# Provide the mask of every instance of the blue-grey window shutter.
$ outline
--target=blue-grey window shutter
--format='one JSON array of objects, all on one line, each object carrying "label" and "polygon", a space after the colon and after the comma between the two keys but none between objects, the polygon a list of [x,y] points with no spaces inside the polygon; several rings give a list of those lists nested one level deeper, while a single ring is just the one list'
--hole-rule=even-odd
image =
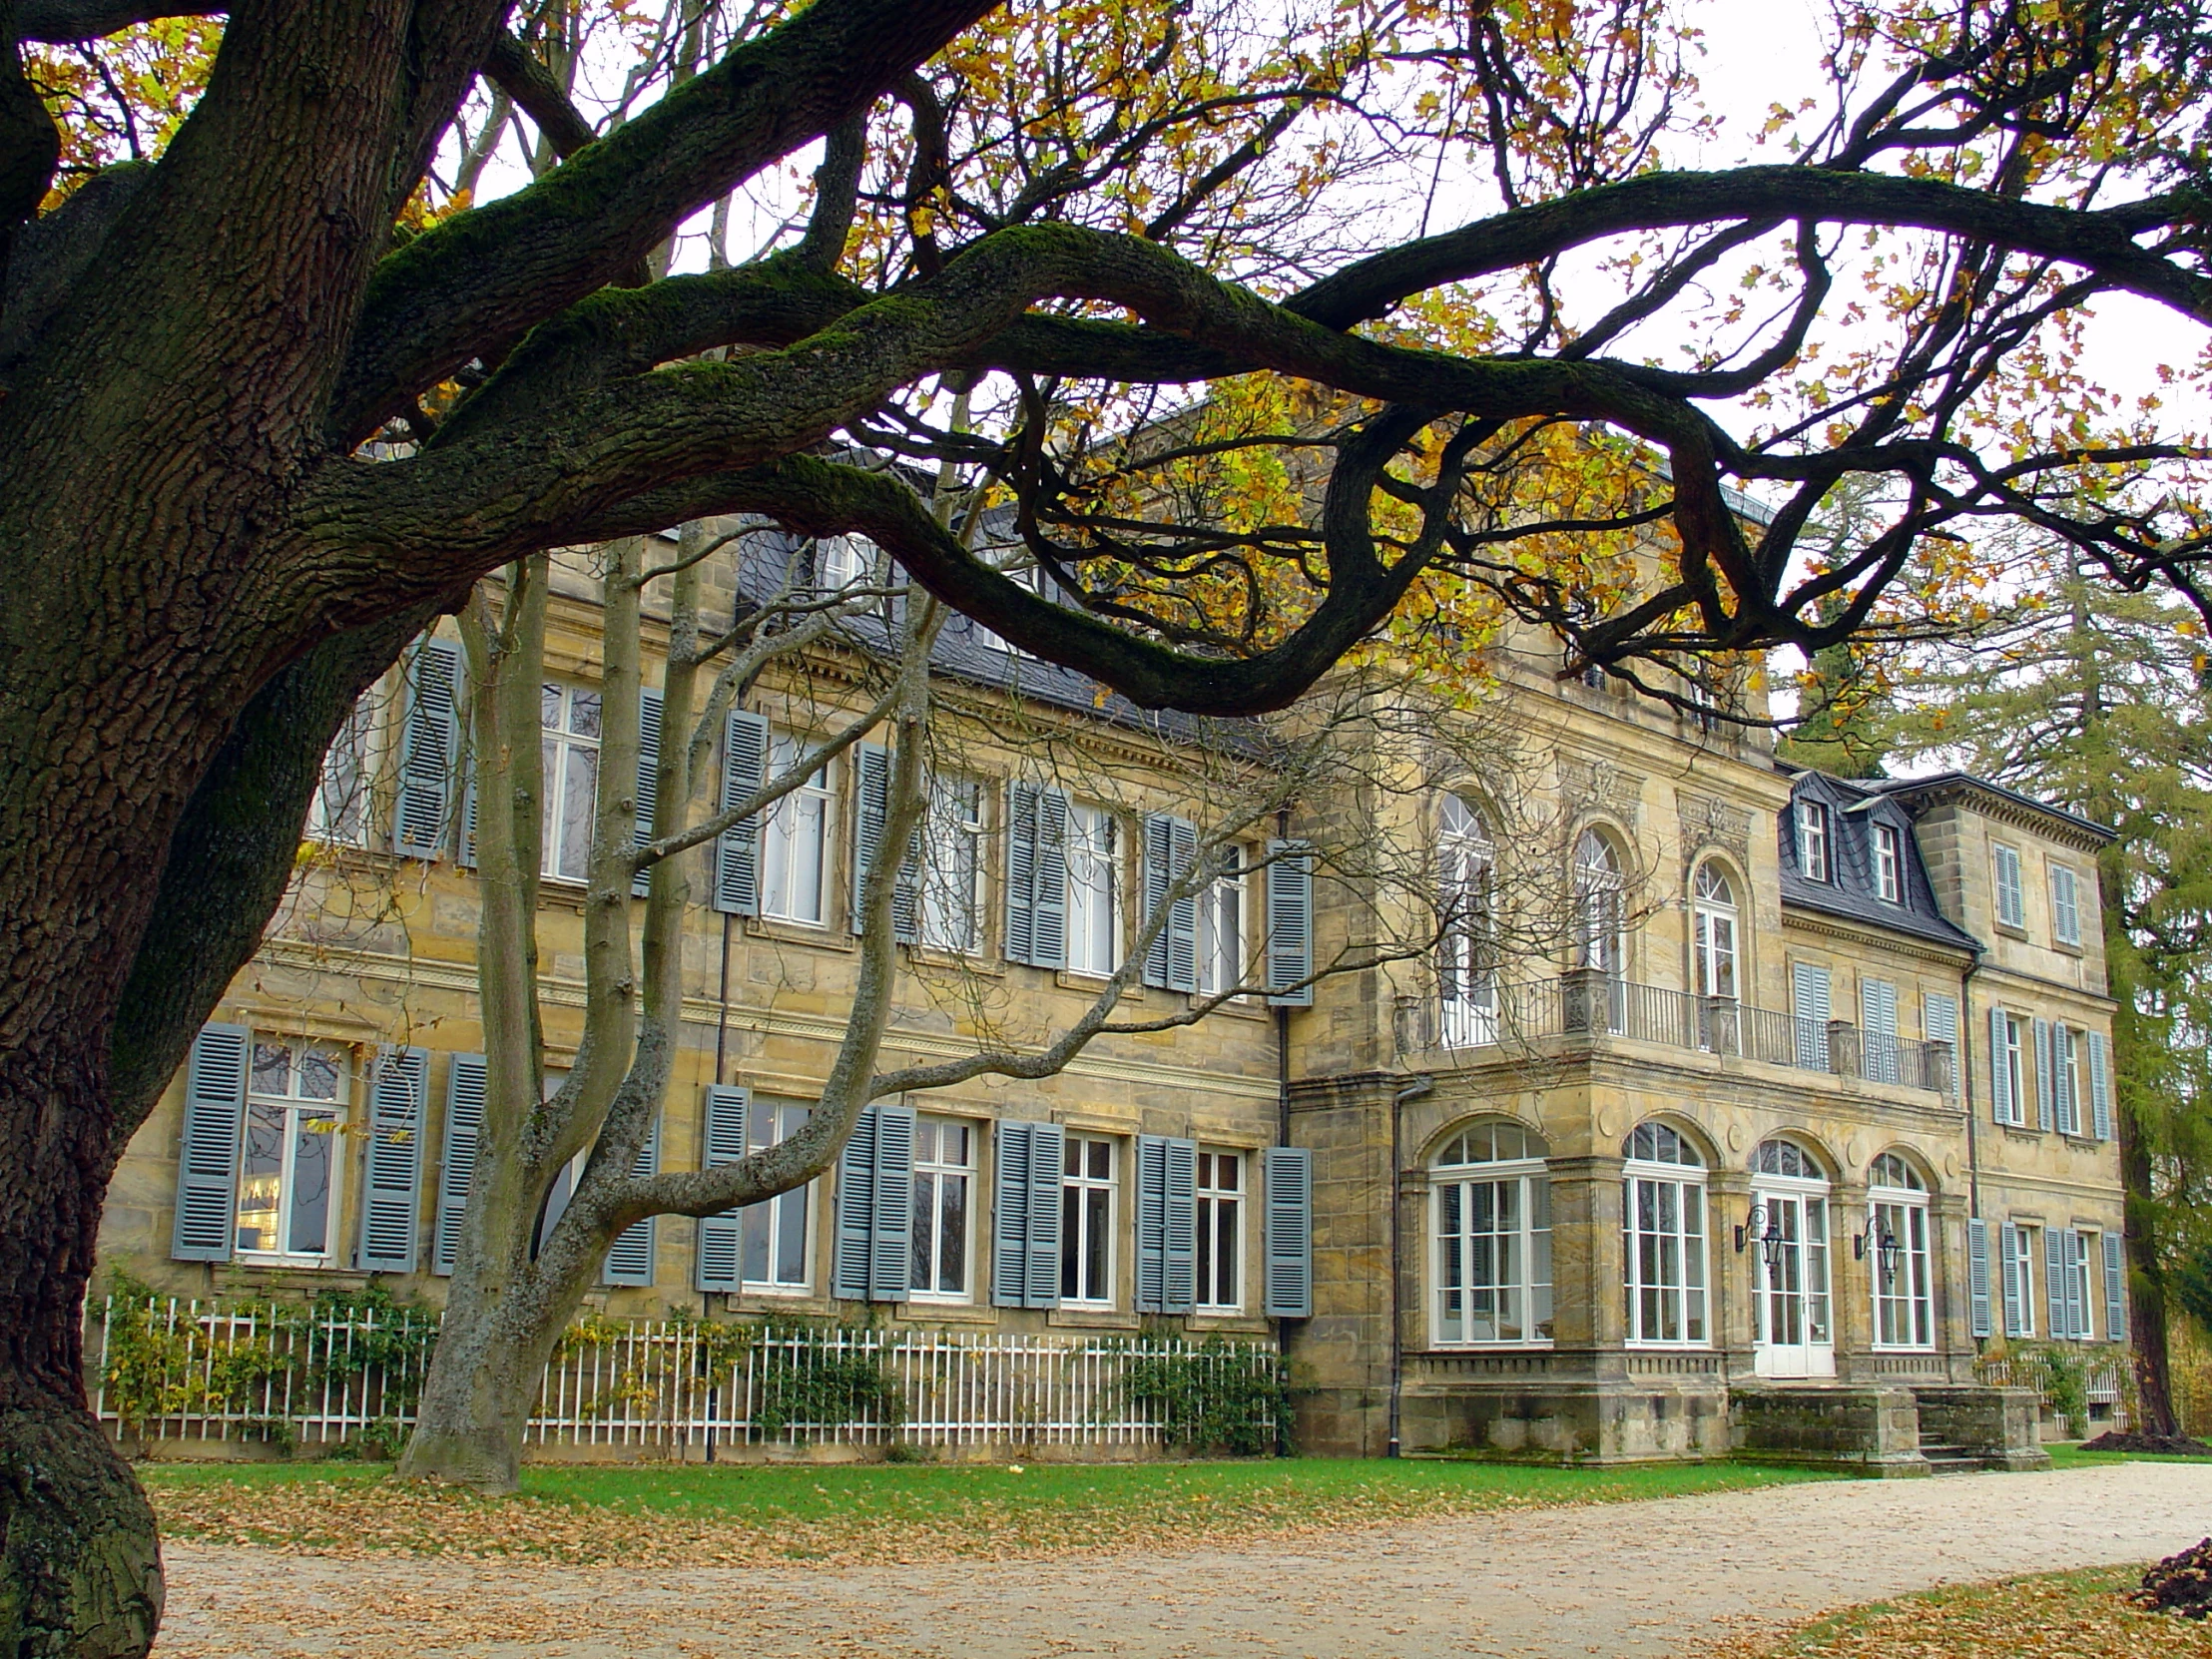
[{"label": "blue-grey window shutter", "polygon": [[1164,1312],[1167,1244],[1166,1137],[1140,1135],[1137,1140],[1136,1241],[1137,1246],[1136,1311],[1143,1314]]},{"label": "blue-grey window shutter", "polygon": [[1273,1147],[1263,1150],[1264,1313],[1271,1318],[1312,1318],[1313,1308],[1312,1220],[1313,1214],[1311,1152],[1303,1148]]},{"label": "blue-grey window shutter", "polygon": [[[853,932],[861,929],[863,887],[868,874],[878,856],[887,816],[892,767],[891,753],[882,746],[864,743],[854,747],[854,844],[851,902]],[[920,876],[915,847],[910,844],[899,866],[893,897],[893,932],[899,942],[911,943],[918,939],[918,904]]]},{"label": "blue-grey window shutter", "polygon": [[[641,848],[652,840],[657,798],[657,781],[662,735],[664,698],[662,692],[649,688],[641,688],[638,764],[636,845]],[[650,887],[651,865],[636,872],[633,882],[633,896],[646,897]]]},{"label": "blue-grey window shutter", "polygon": [[1033,963],[1035,955],[1035,910],[1037,881],[1038,808],[1041,787],[1020,779],[1010,779],[1007,788],[1007,834],[1006,911],[1004,927],[1004,954],[1010,962]]},{"label": "blue-grey window shutter", "polygon": [[1861,991],[1865,1075],[1874,1080],[1897,1082],[1900,1077],[1898,1038],[1897,988],[1892,981],[1862,976]]},{"label": "blue-grey window shutter", "polygon": [[[699,1219],[695,1287],[702,1292],[735,1293],[741,1288],[740,1265],[742,1210],[735,1208]],[[713,1169],[736,1163],[746,1157],[746,1117],[751,1093],[746,1088],[719,1084],[706,1088],[704,1107],[705,1127],[702,1168]]]},{"label": "blue-grey window shutter", "polygon": [[2108,1342],[2122,1343],[2127,1336],[2124,1297],[2125,1281],[2122,1234],[2115,1228],[2103,1233],[2102,1240],[2105,1317],[2105,1337]]},{"label": "blue-grey window shutter", "polygon": [[1969,1301],[1970,1305],[1971,1335],[1977,1339],[1992,1336],[1987,1224],[1981,1218],[1970,1218],[1967,1223]]},{"label": "blue-grey window shutter", "polygon": [[992,1301],[995,1306],[1018,1307],[1025,1305],[1027,1287],[1028,1207],[1030,1187],[1031,1124],[1003,1121],[995,1125],[992,1230]]},{"label": "blue-grey window shutter", "polygon": [[[1186,821],[1164,814],[1151,814],[1144,820],[1144,920],[1148,924],[1164,903],[1172,886],[1189,869],[1196,852],[1196,829]],[[1196,940],[1197,930],[1197,895],[1187,894],[1169,904],[1168,922],[1155,937],[1145,957],[1144,983],[1159,988],[1194,992],[1197,986]]]},{"label": "blue-grey window shutter", "polygon": [[1312,1006],[1314,998],[1312,984],[1301,984],[1313,973],[1313,860],[1311,850],[1304,841],[1270,840],[1265,873],[1266,970],[1270,1004],[1284,1006]]},{"label": "blue-grey window shutter", "polygon": [[239,1025],[206,1024],[192,1046],[187,1068],[172,1254],[177,1261],[230,1261],[234,1245],[235,1210],[251,1049],[251,1030]]},{"label": "blue-grey window shutter", "polygon": [[[758,915],[760,907],[759,883],[761,825],[757,816],[734,825],[718,838],[712,907],[727,914]],[[765,783],[770,729],[764,716],[741,710],[731,710],[726,723],[722,782],[718,812],[732,811],[759,790]]]},{"label": "blue-grey window shutter", "polygon": [[832,1295],[841,1300],[866,1301],[869,1293],[875,1199],[876,1106],[863,1108],[838,1158],[833,1209]]},{"label": "blue-grey window shutter", "polygon": [[2032,1022],[2032,1036],[2036,1074],[2035,1087],[2038,1129],[2047,1133],[2054,1128],[2054,1091],[2053,1048],[2049,1021],[2036,1017]]},{"label": "blue-grey window shutter", "polygon": [[2045,1335],[2054,1340],[2070,1336],[2065,1288],[2067,1257],[2064,1244],[2064,1230],[2046,1226],[2043,1230],[2044,1260],[2047,1322]]},{"label": "blue-grey window shutter", "polygon": [[2000,1233],[2000,1257],[2001,1285],[2005,1335],[2010,1338],[2025,1335],[2023,1320],[2028,1306],[2025,1287],[2019,1282],[2026,1262],[2017,1225],[2007,1222],[2002,1225]]},{"label": "blue-grey window shutter", "polygon": [[1817,964],[1798,962],[1793,964],[1793,1006],[1798,1066],[1805,1069],[1826,1071],[1830,1066],[1828,1028],[1831,1015],[1831,982],[1829,969]]},{"label": "blue-grey window shutter", "polygon": [[1958,1070],[1960,1065],[1958,1003],[1949,993],[1932,993],[1927,995],[1924,1011],[1925,1030],[1929,1040],[1948,1044],[1951,1050],[1951,1066],[1950,1095],[1955,1101],[1959,1084]]},{"label": "blue-grey window shutter", "polygon": [[1188,1314],[1194,1310],[1196,1295],[1196,1141],[1173,1137],[1165,1142],[1165,1271],[1163,1313]]},{"label": "blue-grey window shutter", "polygon": [[2009,1021],[2001,1007],[1991,1007],[1988,1018],[1992,1119],[2000,1125],[2014,1124],[2018,1116],[2017,1105],[2012,1099],[2012,1075],[2008,1060]]},{"label": "blue-grey window shutter", "polygon": [[1060,1304],[1062,1191],[1065,1138],[1061,1126],[1037,1122],[1030,1126],[1029,1190],[1026,1213],[1027,1247],[1025,1307],[1054,1308]]},{"label": "blue-grey window shutter", "polygon": [[2086,1033],[2088,1045],[2093,1136],[2101,1142],[2113,1139],[2112,1083],[2109,1046],[2103,1034],[2092,1031]]},{"label": "blue-grey window shutter", "polygon": [[477,1157],[485,1104],[486,1060],[482,1054],[457,1053],[450,1056],[433,1241],[432,1270],[441,1276],[454,1272],[458,1238]]},{"label": "blue-grey window shutter", "polygon": [[900,1302],[908,1298],[912,1268],[912,1192],[916,1114],[910,1107],[892,1105],[875,1107],[875,1143],[873,1165],[874,1212],[871,1223],[868,1294],[871,1301]]},{"label": "blue-grey window shutter", "polygon": [[418,1048],[384,1048],[375,1057],[369,1092],[369,1128],[366,1180],[358,1259],[360,1269],[375,1272],[412,1273],[417,1257],[417,1221],[428,1062],[428,1051]]},{"label": "blue-grey window shutter", "polygon": [[1037,807],[1034,902],[1034,965],[1059,970],[1067,965],[1068,843],[1071,809],[1069,798],[1063,792],[1047,789],[1040,792]]},{"label": "blue-grey window shutter", "polygon": [[435,859],[443,848],[461,745],[459,719],[460,650],[453,642],[431,638],[422,640],[410,654],[405,672],[394,823],[394,851],[404,855]]},{"label": "blue-grey window shutter", "polygon": [[[649,1216],[629,1226],[612,1242],[603,1265],[602,1282],[610,1286],[650,1287],[655,1280],[658,1218]],[[635,1179],[649,1178],[658,1172],[660,1121],[656,1117],[645,1143],[636,1154],[630,1175]]]},{"label": "blue-grey window shutter", "polygon": [[1068,799],[1063,793],[1016,778],[1008,783],[1005,954],[1008,960],[1055,969],[1066,966],[1067,862]]}]

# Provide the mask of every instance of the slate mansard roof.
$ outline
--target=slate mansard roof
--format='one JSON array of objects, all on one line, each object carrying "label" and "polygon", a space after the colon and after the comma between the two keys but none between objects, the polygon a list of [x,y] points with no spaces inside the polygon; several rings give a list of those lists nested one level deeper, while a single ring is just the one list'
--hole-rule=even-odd
[{"label": "slate mansard roof", "polygon": [[[1890,783],[1861,783],[1803,770],[1794,777],[1791,803],[1779,823],[1781,895],[1785,904],[1904,933],[1935,943],[1978,954],[1981,943],[1941,914],[1914,832],[1913,816]],[[1830,881],[1815,880],[1804,873],[1799,856],[1797,807],[1802,800],[1821,803],[1828,811]],[[1881,897],[1876,878],[1875,842],[1877,825],[1896,830],[1901,863],[1901,899],[1894,901]]]}]

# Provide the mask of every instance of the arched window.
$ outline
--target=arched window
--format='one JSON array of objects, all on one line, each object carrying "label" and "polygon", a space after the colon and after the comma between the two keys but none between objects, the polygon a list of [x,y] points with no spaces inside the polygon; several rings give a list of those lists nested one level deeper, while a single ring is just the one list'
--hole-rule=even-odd
[{"label": "arched window", "polygon": [[1666,1124],[1646,1122],[1632,1132],[1624,1149],[1627,1161],[1623,1181],[1626,1339],[1635,1346],[1704,1346],[1708,1340],[1705,1173],[1703,1158],[1688,1140]]},{"label": "arched window", "polygon": [[1438,977],[1441,1002],[1441,1040],[1446,1047],[1480,1046],[1497,1042],[1497,1015],[1491,906],[1495,850],[1487,826],[1473,808],[1456,795],[1446,795],[1440,804],[1437,848]]},{"label": "arched window", "polygon": [[1776,1137],[1758,1145],[1752,1159],[1754,1209],[1745,1244],[1753,1276],[1755,1369],[1759,1375],[1782,1377],[1832,1376],[1834,1372],[1830,1243],[1830,1181],[1819,1160],[1796,1142]]},{"label": "arched window", "polygon": [[1619,856],[1610,840],[1593,828],[1583,831],[1576,843],[1573,878],[1575,924],[1574,965],[1579,968],[1598,968],[1615,979],[1624,972],[1623,906],[1623,880]]},{"label": "arched window", "polygon": [[1487,1120],[1471,1125],[1447,1143],[1432,1162],[1436,1347],[1549,1342],[1552,1332],[1550,1217],[1545,1159],[1548,1149],[1538,1136],[1509,1120]]},{"label": "arched window", "polygon": [[1726,872],[1716,861],[1708,860],[1698,867],[1693,885],[1693,915],[1696,987],[1703,996],[1734,999],[1738,997],[1738,914],[1736,894]]},{"label": "arched window", "polygon": [[1927,1350],[1934,1347],[1933,1306],[1928,1185],[1917,1169],[1897,1152],[1880,1155],[1869,1169],[1870,1209],[1866,1248],[1872,1270],[1876,1348]]}]

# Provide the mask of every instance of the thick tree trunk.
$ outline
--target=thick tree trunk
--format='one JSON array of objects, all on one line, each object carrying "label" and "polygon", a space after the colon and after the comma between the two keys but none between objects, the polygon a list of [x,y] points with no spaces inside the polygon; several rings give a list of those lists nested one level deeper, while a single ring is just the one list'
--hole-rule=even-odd
[{"label": "thick tree trunk", "polygon": [[0,1651],[14,1659],[119,1659],[145,1653],[160,1621],[162,1588],[157,1529],[148,1499],[89,1411],[84,1392],[83,1308],[98,1221],[112,1160],[107,1143],[108,1112],[89,1097],[97,1067],[39,1066],[35,1054],[19,1049],[0,1064]]},{"label": "thick tree trunk", "polygon": [[539,1394],[540,1377],[575,1307],[578,1296],[547,1295],[542,1286],[524,1286],[496,1300],[481,1296],[461,1297],[448,1307],[418,1408],[417,1423],[397,1469],[401,1478],[446,1481],[488,1492],[510,1492],[516,1489],[524,1431]]},{"label": "thick tree trunk", "polygon": [[2169,1436],[2179,1432],[2171,1388],[2168,1317],[2155,1232],[2151,1158],[2140,1126],[2124,1103],[2117,1116],[2123,1190],[2126,1196],[2125,1245],[2129,1338],[2138,1396],[2139,1430]]}]

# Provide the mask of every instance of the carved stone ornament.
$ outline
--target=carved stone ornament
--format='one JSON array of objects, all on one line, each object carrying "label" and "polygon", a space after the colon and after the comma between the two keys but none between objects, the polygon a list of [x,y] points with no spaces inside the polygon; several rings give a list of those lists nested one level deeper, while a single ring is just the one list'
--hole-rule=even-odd
[{"label": "carved stone ornament", "polygon": [[1678,806],[1680,836],[1686,862],[1694,862],[1698,854],[1711,847],[1734,854],[1741,868],[1750,867],[1751,813],[1714,797],[1678,791]]}]

